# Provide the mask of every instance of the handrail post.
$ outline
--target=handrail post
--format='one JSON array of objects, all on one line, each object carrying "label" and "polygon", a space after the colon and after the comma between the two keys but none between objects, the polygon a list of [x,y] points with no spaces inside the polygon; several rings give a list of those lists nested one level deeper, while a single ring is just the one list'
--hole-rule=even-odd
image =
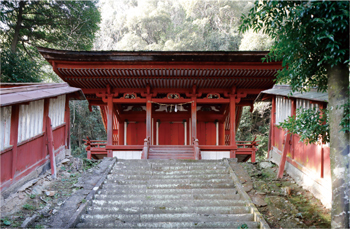
[{"label": "handrail post", "polygon": [[86,145],[86,149],[85,149],[87,152],[87,159],[89,159],[90,161],[91,157],[91,142],[89,137],[87,135],[87,140],[84,139],[85,142],[86,140],[86,143],[83,143]]},{"label": "handrail post", "polygon": [[195,160],[199,160],[200,158],[200,152],[199,148],[198,139],[194,139],[193,137],[194,154],[194,158]]},{"label": "handrail post", "polygon": [[148,159],[148,155],[150,144],[150,137],[148,137],[144,139],[144,145],[142,155],[142,157],[140,158],[144,159]]}]

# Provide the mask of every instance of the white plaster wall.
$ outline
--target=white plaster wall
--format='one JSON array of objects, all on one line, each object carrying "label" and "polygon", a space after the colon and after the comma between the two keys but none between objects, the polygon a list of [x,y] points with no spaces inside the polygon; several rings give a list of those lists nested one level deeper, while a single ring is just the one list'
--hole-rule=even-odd
[{"label": "white plaster wall", "polygon": [[284,121],[287,117],[291,116],[291,100],[281,96],[276,96],[276,124],[280,124],[279,123]]},{"label": "white plaster wall", "polygon": [[141,157],[142,151],[113,151],[113,157],[117,157],[119,159],[141,159]]},{"label": "white plaster wall", "polygon": [[202,160],[219,160],[225,158],[230,158],[230,151],[201,151]]},{"label": "white plaster wall", "polygon": [[[315,175],[305,167],[300,164],[297,164],[304,169],[302,171],[291,164],[286,160],[285,170],[296,182],[296,183],[300,185],[305,189],[310,191],[316,198],[320,199],[323,205],[327,208],[331,208],[332,194],[332,185],[331,180],[319,177]],[[270,152],[269,160],[279,165],[280,163],[282,153],[278,149],[274,147]]]},{"label": "white plaster wall", "polygon": [[8,106],[6,107],[1,107],[0,112],[1,112],[0,126],[0,150],[2,150],[10,146],[10,138],[11,122],[12,106]]},{"label": "white plaster wall", "polygon": [[67,95],[61,95],[54,99],[50,99],[49,112],[49,116],[51,120],[52,126],[53,128],[58,126],[64,123],[65,108],[66,96]]},{"label": "white plaster wall", "polygon": [[21,142],[42,133],[43,123],[44,101],[45,100],[40,100],[36,101],[32,101],[27,105],[20,105],[19,112],[19,116],[18,137],[18,142]]}]

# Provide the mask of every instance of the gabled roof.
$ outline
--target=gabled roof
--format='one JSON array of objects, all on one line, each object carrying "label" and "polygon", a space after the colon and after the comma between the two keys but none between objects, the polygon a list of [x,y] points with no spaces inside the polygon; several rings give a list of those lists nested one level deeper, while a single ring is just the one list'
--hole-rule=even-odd
[{"label": "gabled roof", "polygon": [[84,100],[86,98],[80,88],[71,87],[66,83],[27,83],[29,84],[23,83],[2,83],[0,86],[0,106],[6,106],[11,105],[19,103],[29,102],[46,98],[54,97],[65,94],[75,93],[76,96],[71,98],[72,99]]},{"label": "gabled roof", "polygon": [[308,92],[292,92],[291,87],[288,85],[273,85],[275,86],[271,89],[265,90],[260,93],[254,102],[261,102],[265,94],[266,95],[276,95],[288,97],[315,101],[324,102],[328,102],[328,93],[317,92],[317,90],[316,89],[312,89]]}]

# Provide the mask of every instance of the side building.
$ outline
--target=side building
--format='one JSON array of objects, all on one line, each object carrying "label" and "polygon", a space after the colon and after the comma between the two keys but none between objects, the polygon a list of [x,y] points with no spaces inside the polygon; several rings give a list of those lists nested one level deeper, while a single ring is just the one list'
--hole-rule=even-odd
[{"label": "side building", "polygon": [[286,130],[278,127],[278,124],[286,119],[290,116],[295,115],[297,109],[309,109],[314,108],[319,109],[323,109],[327,107],[328,99],[328,94],[318,92],[314,90],[302,93],[298,92],[292,92],[290,86],[284,85],[276,85],[271,89],[262,91],[257,98],[255,102],[268,101],[272,102],[272,106],[270,127],[269,148],[269,159],[280,166],[282,154],[285,147],[287,155],[285,165],[285,171],[295,179],[297,183],[314,194],[314,196],[321,200],[326,207],[331,207],[332,193],[330,162],[330,149],[329,144],[306,144],[300,141],[300,136],[296,135],[292,135],[289,142],[286,139]]},{"label": "side building", "polygon": [[[0,139],[1,183],[1,190],[3,197],[15,190],[29,180],[33,179],[50,168],[50,159],[57,162],[64,158],[66,153],[69,153],[70,147],[70,136],[69,132],[70,120],[69,100],[78,99],[86,99],[79,88],[70,87],[67,83],[42,84],[44,83],[24,83],[20,84],[8,83],[2,83],[0,87],[1,116]],[[52,136],[52,150],[54,158],[50,157],[49,151],[50,147],[49,143],[50,141],[49,136]],[[51,127],[47,126],[51,121]]]}]

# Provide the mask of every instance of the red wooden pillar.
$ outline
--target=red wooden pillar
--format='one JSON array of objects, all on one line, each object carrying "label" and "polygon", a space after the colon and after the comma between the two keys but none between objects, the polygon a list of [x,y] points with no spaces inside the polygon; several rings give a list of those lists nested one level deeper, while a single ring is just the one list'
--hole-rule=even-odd
[{"label": "red wooden pillar", "polygon": [[43,128],[42,130],[44,134],[44,138],[45,140],[43,141],[42,158],[45,158],[48,153],[47,144],[47,120],[49,113],[49,108],[50,100],[51,99],[47,98],[44,100],[44,104],[43,121]]},{"label": "red wooden pillar", "polygon": [[236,102],[235,95],[230,95],[230,108],[229,106],[230,112],[230,145],[232,149],[231,148],[230,154],[230,158],[235,158],[236,156],[236,151],[237,147],[235,137],[235,129],[236,122],[235,118],[236,108],[235,106]]},{"label": "red wooden pillar", "polygon": [[148,95],[146,97],[147,102],[146,103],[146,137],[151,143],[152,141],[152,127],[151,123],[152,119],[152,108],[151,97],[152,96]]},{"label": "red wooden pillar", "polygon": [[[107,145],[112,145],[113,143],[113,98],[112,96],[108,96],[107,107],[108,105],[107,123]],[[111,154],[113,154],[112,150],[107,150],[107,157],[112,157],[113,155]]]},{"label": "red wooden pillar", "polygon": [[196,130],[197,122],[197,98],[195,94],[194,96],[192,96],[191,113],[191,135],[192,133],[191,145],[194,144],[194,140],[198,139],[197,138],[197,128]]},{"label": "red wooden pillar", "polygon": [[11,120],[10,145],[12,145],[13,146],[12,151],[12,172],[11,176],[14,182],[15,177],[17,161],[17,153],[18,135],[19,116],[19,105],[17,104],[12,106]]},{"label": "red wooden pillar", "polygon": [[69,100],[69,96],[67,93],[66,97],[65,110],[65,118],[64,116],[65,124],[65,148],[68,149],[70,148],[70,115]]},{"label": "red wooden pillar", "polygon": [[275,138],[274,137],[274,126],[275,122],[276,106],[275,97],[273,97],[272,100],[272,106],[270,122],[270,137],[268,153],[268,157],[269,157],[269,153],[272,149],[272,148],[274,145]]},{"label": "red wooden pillar", "polygon": [[[295,118],[294,119],[296,118],[296,99],[291,99],[291,116]],[[294,159],[294,138],[293,136],[295,135],[291,134],[290,138],[291,144],[288,146],[291,147],[291,158]]]},{"label": "red wooden pillar", "polygon": [[53,136],[52,124],[51,121],[50,117],[47,117],[46,122],[46,129],[47,135],[48,149],[50,157],[51,171],[53,180],[54,179],[56,179],[57,175],[57,173],[55,159]]},{"label": "red wooden pillar", "polygon": [[124,145],[124,122],[120,120],[119,122],[118,137],[118,144],[120,145]]},{"label": "red wooden pillar", "polygon": [[225,145],[225,122],[219,122],[219,145]]}]

